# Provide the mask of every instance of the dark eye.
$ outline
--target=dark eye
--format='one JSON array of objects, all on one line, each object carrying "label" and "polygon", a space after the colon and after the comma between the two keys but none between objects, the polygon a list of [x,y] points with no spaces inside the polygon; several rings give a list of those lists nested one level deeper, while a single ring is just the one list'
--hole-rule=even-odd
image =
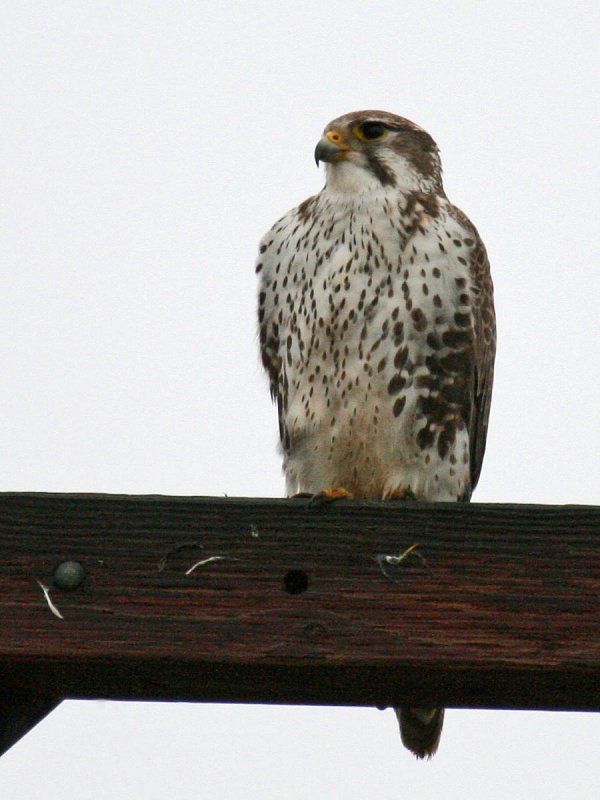
[{"label": "dark eye", "polygon": [[381,138],[385,135],[386,129],[384,125],[378,122],[366,122],[361,126],[360,130],[363,139],[369,141]]}]

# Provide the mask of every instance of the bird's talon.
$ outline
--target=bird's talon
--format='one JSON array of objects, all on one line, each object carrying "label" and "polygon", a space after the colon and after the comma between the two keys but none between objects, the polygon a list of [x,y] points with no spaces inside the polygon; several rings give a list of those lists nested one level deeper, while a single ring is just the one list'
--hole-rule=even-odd
[{"label": "bird's talon", "polygon": [[353,499],[352,493],[342,488],[330,488],[317,493],[312,496],[309,502],[309,506],[314,507],[321,507],[340,500],[346,500]]}]

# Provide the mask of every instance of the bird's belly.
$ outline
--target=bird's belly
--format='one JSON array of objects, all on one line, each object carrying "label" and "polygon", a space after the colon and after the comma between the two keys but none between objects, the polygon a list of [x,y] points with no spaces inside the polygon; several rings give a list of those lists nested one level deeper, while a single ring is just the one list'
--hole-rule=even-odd
[{"label": "bird's belly", "polygon": [[382,391],[380,403],[376,393],[367,399],[358,391],[348,391],[344,400],[332,402],[330,413],[324,415],[316,426],[307,426],[289,461],[287,471],[299,476],[302,490],[315,492],[328,487],[343,487],[358,497],[382,497],[391,471],[401,468],[409,461],[409,451],[405,445],[409,437],[407,429],[395,429],[386,408],[385,398]]},{"label": "bird's belly", "polygon": [[338,485],[361,497],[380,497],[406,488],[420,499],[455,500],[469,490],[469,446],[464,410],[471,373],[472,316],[465,291],[468,281],[467,271],[449,263],[436,244],[414,239],[419,254],[418,265],[405,252],[393,262],[387,248],[381,247],[378,269],[371,266],[375,261],[375,244],[363,246],[363,252],[372,252],[368,263],[346,257],[346,247],[337,248],[318,277],[299,289],[286,339],[288,349],[283,362],[287,401],[284,416],[288,444],[283,457],[289,491],[316,491]]},{"label": "bird's belly", "polygon": [[[292,398],[287,417],[290,433],[290,447],[283,457],[289,494],[300,491],[317,492],[330,487],[342,487],[361,498],[380,498],[406,492],[424,500],[454,500],[463,495],[469,480],[469,448],[467,428],[455,429],[446,451],[439,448],[440,437],[449,423],[441,415],[429,447],[422,440],[424,431],[429,436],[429,421],[422,412],[423,392],[411,381],[396,394],[390,394],[391,379],[384,369],[370,374],[366,370],[348,371],[348,363],[345,370],[331,376],[326,384],[315,387],[313,382],[307,392]],[[325,390],[331,384],[334,391]]]}]

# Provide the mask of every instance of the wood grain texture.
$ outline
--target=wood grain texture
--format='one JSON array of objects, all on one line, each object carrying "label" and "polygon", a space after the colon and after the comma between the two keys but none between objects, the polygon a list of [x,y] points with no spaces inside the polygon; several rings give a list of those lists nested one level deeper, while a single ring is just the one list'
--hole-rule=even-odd
[{"label": "wood grain texture", "polygon": [[[138,496],[0,494],[0,664],[4,690],[27,692],[40,688],[54,697],[385,705],[428,700],[447,706],[600,710],[600,507],[343,502],[326,508],[310,508],[306,501]],[[68,593],[53,586],[54,569],[67,558],[81,562],[87,574],[81,587]],[[39,583],[49,586],[51,599],[64,618],[52,614]],[[384,556],[397,556],[417,544],[397,565]]]}]

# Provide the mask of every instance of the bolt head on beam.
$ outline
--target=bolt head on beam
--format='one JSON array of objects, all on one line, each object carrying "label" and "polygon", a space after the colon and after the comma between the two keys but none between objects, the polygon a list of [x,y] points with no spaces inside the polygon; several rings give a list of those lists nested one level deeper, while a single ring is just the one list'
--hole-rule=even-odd
[{"label": "bolt head on beam", "polygon": [[83,581],[85,576],[85,571],[82,565],[78,561],[68,560],[60,564],[56,569],[54,575],[54,585],[59,589],[65,591],[72,591],[79,587]]}]

